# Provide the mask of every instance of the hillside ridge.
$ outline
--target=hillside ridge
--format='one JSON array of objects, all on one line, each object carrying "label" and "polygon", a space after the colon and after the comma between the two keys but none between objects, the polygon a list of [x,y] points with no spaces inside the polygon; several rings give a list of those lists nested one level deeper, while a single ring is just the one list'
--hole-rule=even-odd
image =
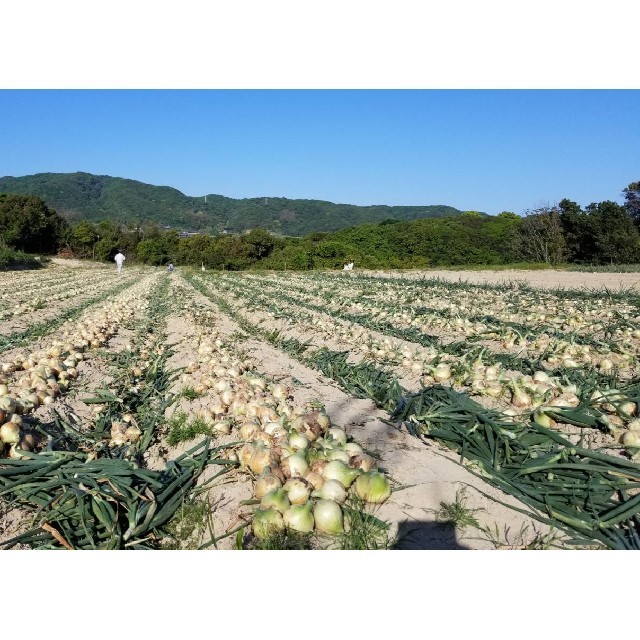
[{"label": "hillside ridge", "polygon": [[447,205],[404,206],[339,204],[321,200],[288,198],[267,196],[237,199],[217,194],[195,197],[186,195],[174,187],[153,185],[127,178],[91,174],[86,172],[69,173],[41,173],[25,176],[0,176],[0,192],[39,196],[52,208],[73,223],[84,219],[93,222],[107,218],[119,223],[139,223],[146,220],[181,230],[190,230],[208,233],[239,232],[258,227],[283,235],[302,236],[316,232],[331,232],[367,223],[377,223],[386,220],[411,220],[462,215],[462,211]]}]

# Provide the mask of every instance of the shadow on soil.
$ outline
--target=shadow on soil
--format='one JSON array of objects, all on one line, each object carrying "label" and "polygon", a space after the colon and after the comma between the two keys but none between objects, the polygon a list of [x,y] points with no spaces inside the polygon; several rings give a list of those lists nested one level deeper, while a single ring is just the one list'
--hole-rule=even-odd
[{"label": "shadow on soil", "polygon": [[470,549],[470,547],[460,545],[457,540],[455,526],[451,523],[442,523],[423,521],[412,521],[410,522],[404,522],[399,525],[397,541],[391,549],[400,550],[461,550]]}]

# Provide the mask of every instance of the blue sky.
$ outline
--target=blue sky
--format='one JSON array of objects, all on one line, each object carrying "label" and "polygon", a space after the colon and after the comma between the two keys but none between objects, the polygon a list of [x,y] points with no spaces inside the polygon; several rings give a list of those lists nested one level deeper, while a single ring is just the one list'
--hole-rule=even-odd
[{"label": "blue sky", "polygon": [[193,196],[215,193],[237,198],[264,196],[323,199],[339,203],[405,205],[447,204],[462,209],[475,209],[494,214],[507,209],[518,213],[568,197],[582,204],[609,199],[621,202],[620,192],[629,182],[640,180],[640,90],[194,90],[68,90],[0,90],[0,176],[82,171],[135,179],[157,185],[167,185]]}]

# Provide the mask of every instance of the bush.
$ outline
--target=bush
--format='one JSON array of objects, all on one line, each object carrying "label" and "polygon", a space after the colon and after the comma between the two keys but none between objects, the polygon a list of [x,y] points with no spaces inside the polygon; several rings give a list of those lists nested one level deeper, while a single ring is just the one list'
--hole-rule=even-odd
[{"label": "bush", "polygon": [[25,269],[40,269],[43,265],[42,260],[37,257],[18,251],[7,248],[0,247],[0,270]]}]

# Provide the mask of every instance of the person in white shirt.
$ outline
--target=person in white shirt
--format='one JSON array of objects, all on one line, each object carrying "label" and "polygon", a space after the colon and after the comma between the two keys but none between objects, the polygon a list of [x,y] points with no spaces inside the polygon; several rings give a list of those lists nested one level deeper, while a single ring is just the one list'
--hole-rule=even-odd
[{"label": "person in white shirt", "polygon": [[114,258],[115,262],[116,262],[117,266],[118,273],[121,273],[122,269],[122,265],[125,260],[126,259],[124,255],[119,251]]}]

